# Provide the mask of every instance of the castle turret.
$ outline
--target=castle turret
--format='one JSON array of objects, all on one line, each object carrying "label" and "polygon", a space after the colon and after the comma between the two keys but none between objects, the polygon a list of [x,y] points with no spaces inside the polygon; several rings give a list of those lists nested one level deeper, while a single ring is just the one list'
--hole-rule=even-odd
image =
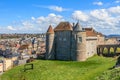
[{"label": "castle turret", "polygon": [[51,25],[50,25],[47,31],[46,36],[46,52],[45,59],[50,59],[51,60],[56,58],[53,56],[55,56],[54,53],[55,55],[54,50],[54,31]]},{"label": "castle turret", "polygon": [[87,57],[86,56],[86,33],[84,29],[83,31],[83,29],[79,23],[78,21],[77,24],[75,26],[73,30],[75,30],[73,32],[75,39],[75,46],[76,60],[79,61],[85,61]]}]

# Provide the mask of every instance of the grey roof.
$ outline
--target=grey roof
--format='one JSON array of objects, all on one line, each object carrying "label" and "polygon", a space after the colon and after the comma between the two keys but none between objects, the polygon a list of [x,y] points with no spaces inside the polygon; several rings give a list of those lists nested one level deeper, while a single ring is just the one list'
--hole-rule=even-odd
[{"label": "grey roof", "polygon": [[73,30],[76,31],[83,31],[82,26],[78,23],[80,22],[77,22]]}]

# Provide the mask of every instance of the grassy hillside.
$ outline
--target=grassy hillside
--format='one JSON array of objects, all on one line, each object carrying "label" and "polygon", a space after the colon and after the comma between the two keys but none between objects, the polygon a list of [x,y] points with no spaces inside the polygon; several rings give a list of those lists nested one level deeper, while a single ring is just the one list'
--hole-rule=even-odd
[{"label": "grassy hillside", "polygon": [[95,79],[98,80],[120,80],[120,68],[116,68],[116,69],[109,70],[104,72],[99,76]]},{"label": "grassy hillside", "polygon": [[[24,72],[21,70],[25,67],[23,66],[18,66],[6,72],[1,76],[1,80],[95,80],[96,77],[101,75],[104,71],[106,71],[114,65],[116,61],[114,58],[107,58],[96,56],[93,57],[88,59],[87,61],[83,62],[67,61],[53,61],[41,60],[37,60],[31,63],[35,64],[34,65],[34,69],[33,70],[29,70],[25,72]],[[23,79],[24,78],[26,79]]]}]

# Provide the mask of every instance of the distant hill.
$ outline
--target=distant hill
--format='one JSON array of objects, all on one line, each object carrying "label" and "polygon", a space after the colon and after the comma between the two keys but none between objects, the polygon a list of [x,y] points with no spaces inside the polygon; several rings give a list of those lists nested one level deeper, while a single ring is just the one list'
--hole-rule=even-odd
[{"label": "distant hill", "polygon": [[115,37],[120,38],[120,34],[109,34],[111,35],[107,35],[104,37],[109,38]]}]

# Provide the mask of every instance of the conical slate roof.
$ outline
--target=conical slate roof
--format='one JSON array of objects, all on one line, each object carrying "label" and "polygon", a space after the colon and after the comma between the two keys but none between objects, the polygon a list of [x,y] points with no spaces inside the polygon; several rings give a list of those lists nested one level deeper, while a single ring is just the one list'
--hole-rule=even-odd
[{"label": "conical slate roof", "polygon": [[78,21],[73,30],[76,31],[83,31],[82,27],[79,23]]},{"label": "conical slate roof", "polygon": [[50,25],[47,31],[47,33],[54,33],[54,31],[51,25]]},{"label": "conical slate roof", "polygon": [[55,31],[61,31],[68,30],[72,31],[73,29],[72,30],[72,25],[68,22],[60,22],[54,30]]}]

